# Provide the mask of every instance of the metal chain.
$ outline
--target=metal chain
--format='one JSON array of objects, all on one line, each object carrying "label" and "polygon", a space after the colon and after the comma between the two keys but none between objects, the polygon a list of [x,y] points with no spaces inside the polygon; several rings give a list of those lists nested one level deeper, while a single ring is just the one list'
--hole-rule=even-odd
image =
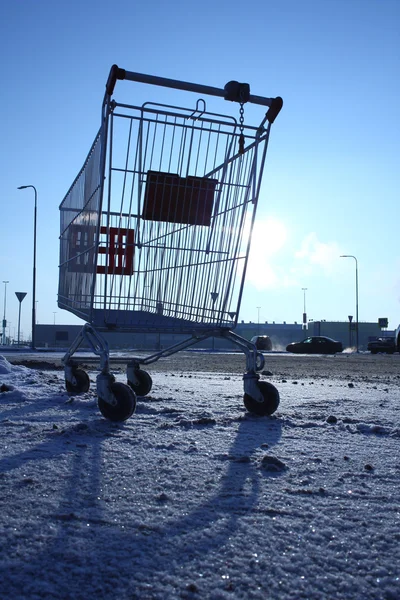
[{"label": "metal chain", "polygon": [[239,154],[244,154],[244,150],[245,138],[243,133],[244,129],[244,107],[243,109],[244,104],[242,101],[240,104],[240,111],[239,125],[240,129],[239,144]]}]

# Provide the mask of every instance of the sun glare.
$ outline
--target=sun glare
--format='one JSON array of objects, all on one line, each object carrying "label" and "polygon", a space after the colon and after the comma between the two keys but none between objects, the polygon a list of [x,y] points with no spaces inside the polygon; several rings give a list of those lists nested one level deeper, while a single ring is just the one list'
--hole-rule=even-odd
[{"label": "sun glare", "polygon": [[262,220],[256,221],[253,230],[246,279],[249,282],[259,289],[270,287],[275,287],[278,283],[276,274],[271,264],[271,257],[282,249],[285,245],[288,238],[288,232],[284,223],[278,219],[273,217],[268,217]]}]

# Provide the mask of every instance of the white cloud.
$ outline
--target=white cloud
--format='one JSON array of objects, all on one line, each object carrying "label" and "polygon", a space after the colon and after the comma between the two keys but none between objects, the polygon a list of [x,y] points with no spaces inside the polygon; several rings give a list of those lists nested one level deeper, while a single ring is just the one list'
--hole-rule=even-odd
[{"label": "white cloud", "polygon": [[315,275],[332,275],[338,268],[338,259],[341,253],[339,246],[336,242],[321,242],[314,231],[310,233],[302,240],[299,250],[290,252],[291,237],[284,223],[276,218],[270,217],[261,221],[256,221],[253,232],[252,242],[246,278],[246,282],[259,290],[298,287],[304,284],[305,280]]},{"label": "white cloud", "polygon": [[312,232],[305,237],[302,242],[299,250],[295,253],[295,257],[298,261],[302,262],[304,267],[308,266],[310,271],[315,269],[309,267],[318,266],[327,274],[331,274],[337,269],[338,261],[341,252],[337,242],[330,242],[326,243],[319,241],[316,233]]}]

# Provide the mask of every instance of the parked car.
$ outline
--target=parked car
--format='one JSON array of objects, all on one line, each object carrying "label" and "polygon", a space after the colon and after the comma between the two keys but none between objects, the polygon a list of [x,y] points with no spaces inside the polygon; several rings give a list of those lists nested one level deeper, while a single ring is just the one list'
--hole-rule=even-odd
[{"label": "parked car", "polygon": [[265,335],[259,335],[251,338],[251,342],[255,344],[256,346],[257,350],[264,351],[271,351],[272,349],[272,342],[269,336]]},{"label": "parked car", "polygon": [[386,337],[381,337],[369,342],[366,348],[373,354],[380,352],[391,354],[396,351],[396,341],[394,337]]},{"label": "parked car", "polygon": [[311,336],[299,342],[295,342],[288,345],[285,349],[289,352],[295,353],[320,354],[332,354],[343,351],[343,347],[342,343],[325,336]]}]

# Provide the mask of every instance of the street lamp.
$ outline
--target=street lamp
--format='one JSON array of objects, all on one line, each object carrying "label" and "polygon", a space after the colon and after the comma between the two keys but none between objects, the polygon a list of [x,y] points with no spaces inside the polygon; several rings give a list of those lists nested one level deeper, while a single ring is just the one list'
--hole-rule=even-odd
[{"label": "street lamp", "polygon": [[257,333],[259,336],[260,332],[260,311],[261,307],[257,307],[258,315],[258,324]]},{"label": "street lamp", "polygon": [[353,258],[355,261],[355,273],[356,295],[356,348],[357,354],[359,351],[359,328],[358,307],[358,263],[357,258],[353,255],[342,255],[339,257],[348,258]]},{"label": "street lamp", "polygon": [[6,293],[7,285],[10,281],[3,281],[4,285],[4,313],[2,327],[2,332],[3,330],[2,337],[2,344],[6,346],[6,328],[7,324],[6,317]]},{"label": "street lamp", "polygon": [[304,294],[304,301],[303,320],[303,329],[304,331],[307,327],[307,323],[306,304],[306,292],[308,288],[301,288]]},{"label": "street lamp", "polygon": [[34,222],[33,259],[33,286],[32,309],[32,349],[35,350],[35,330],[36,320],[35,316],[36,288],[36,240],[37,218],[37,192],[36,188],[32,185],[26,185],[24,186],[19,186],[18,189],[23,189],[32,188],[34,191]]}]

